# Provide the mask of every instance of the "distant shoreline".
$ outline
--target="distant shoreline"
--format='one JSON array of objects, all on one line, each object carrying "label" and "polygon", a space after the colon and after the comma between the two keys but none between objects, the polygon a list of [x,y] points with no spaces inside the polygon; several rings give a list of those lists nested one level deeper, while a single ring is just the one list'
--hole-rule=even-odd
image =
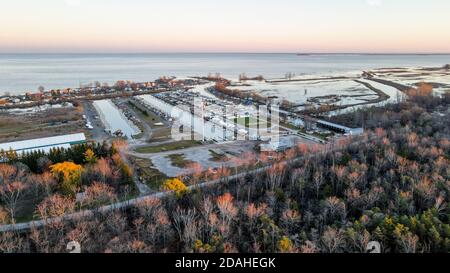
[{"label": "distant shoreline", "polygon": [[417,56],[448,55],[450,56],[450,52],[446,53],[445,52],[429,53],[412,52],[410,53],[397,53],[389,52],[385,53],[379,52],[360,52],[362,53],[354,52],[307,52],[303,53],[293,52],[0,52],[0,56],[3,55],[237,55],[242,54],[253,55],[286,55],[309,56],[332,55],[336,56],[341,55],[348,55],[371,56]]},{"label": "distant shoreline", "polygon": [[300,75],[310,75],[314,77],[318,75],[330,75],[351,74],[355,71],[376,69],[380,67],[439,67],[446,63],[450,63],[450,55],[375,55],[371,52],[369,55],[337,53],[333,55],[325,55],[329,53],[300,52],[296,54],[320,54],[308,56],[299,56],[294,53],[160,53],[20,53],[12,54],[0,53],[0,95],[7,94],[19,95],[28,92],[35,92],[40,85],[48,89],[76,88],[83,84],[91,83],[95,81],[112,84],[116,81],[124,79],[139,82],[157,78],[164,75],[180,77],[208,75],[219,72],[228,78],[234,79],[243,73],[255,75],[263,75],[267,78],[283,78],[289,73]]}]

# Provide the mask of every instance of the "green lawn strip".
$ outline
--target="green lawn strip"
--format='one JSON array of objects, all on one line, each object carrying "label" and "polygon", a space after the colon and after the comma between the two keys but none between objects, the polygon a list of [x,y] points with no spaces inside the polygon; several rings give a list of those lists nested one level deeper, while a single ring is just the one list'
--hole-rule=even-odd
[{"label": "green lawn strip", "polygon": [[263,119],[259,119],[252,117],[242,117],[238,118],[234,118],[233,121],[239,125],[246,127],[250,127],[251,126],[255,128],[256,128],[258,123],[259,123],[259,127],[262,128],[266,126],[267,126],[267,121],[261,120]]},{"label": "green lawn strip", "polygon": [[128,104],[134,109],[135,109],[137,114],[142,121],[147,123],[152,129],[152,133],[151,140],[158,141],[169,139],[171,135],[171,128],[168,127],[164,125],[160,126],[156,126],[155,124],[157,123],[161,123],[165,124],[165,122],[163,118],[149,110],[142,109],[142,108],[137,106],[134,102],[129,101]]},{"label": "green lawn strip", "polygon": [[186,140],[181,141],[173,142],[155,146],[151,146],[141,147],[136,149],[136,152],[148,154],[149,153],[156,153],[160,152],[171,151],[189,148],[201,145],[201,141]]}]

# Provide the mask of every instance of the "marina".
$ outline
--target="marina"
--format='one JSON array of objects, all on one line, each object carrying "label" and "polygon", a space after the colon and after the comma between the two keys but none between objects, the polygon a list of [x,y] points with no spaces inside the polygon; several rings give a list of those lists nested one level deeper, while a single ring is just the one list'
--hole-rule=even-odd
[{"label": "marina", "polygon": [[121,135],[125,136],[130,139],[141,132],[132,122],[128,120],[125,116],[114,104],[111,100],[100,100],[98,101],[94,101],[93,104],[106,128],[106,129],[110,134]]}]

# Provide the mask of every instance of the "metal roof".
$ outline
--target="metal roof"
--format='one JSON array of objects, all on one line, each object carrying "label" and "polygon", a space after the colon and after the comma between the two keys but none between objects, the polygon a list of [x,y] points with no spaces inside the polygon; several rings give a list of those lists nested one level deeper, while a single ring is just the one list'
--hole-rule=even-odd
[{"label": "metal roof", "polygon": [[322,120],[318,120],[317,123],[318,123],[328,126],[343,130],[344,131],[350,131],[351,129],[351,128],[337,124]]},{"label": "metal roof", "polygon": [[52,148],[56,148],[58,147],[62,148],[66,148],[70,147],[70,145],[82,143],[86,141],[85,133],[78,133],[76,134],[64,135],[44,138],[40,138],[14,142],[4,143],[0,144],[0,150],[8,151],[13,150],[17,152],[22,152],[42,150],[42,151],[47,152]]},{"label": "metal roof", "polygon": [[364,128],[351,128],[337,124],[330,122],[322,120],[318,120],[317,123],[320,124],[342,130],[347,133],[356,134],[362,134],[364,130],[362,129]]}]

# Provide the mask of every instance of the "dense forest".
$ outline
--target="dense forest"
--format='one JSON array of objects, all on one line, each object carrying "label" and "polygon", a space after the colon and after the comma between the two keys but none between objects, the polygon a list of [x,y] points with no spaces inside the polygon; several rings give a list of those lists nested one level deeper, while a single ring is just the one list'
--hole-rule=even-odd
[{"label": "dense forest", "polygon": [[[149,199],[129,209],[106,213],[96,213],[93,217],[62,222],[54,222],[41,229],[33,229],[27,233],[5,232],[0,234],[0,252],[64,252],[67,242],[75,240],[81,243],[84,252],[247,252],[253,253],[268,252],[364,252],[368,241],[380,241],[383,252],[450,252],[450,202],[450,122],[449,97],[433,97],[427,94],[419,94],[399,104],[361,110],[353,114],[333,118],[348,123],[367,127],[364,137],[344,139],[331,148],[321,149],[300,146],[287,151],[266,171],[257,173],[250,172],[243,178],[229,181],[223,176],[223,183],[201,188],[176,187],[176,194],[162,199]],[[47,213],[54,215],[71,210],[66,203],[49,196],[40,212],[45,219]],[[0,222],[8,217],[7,208],[0,212]],[[249,157],[249,162],[242,162],[243,167],[257,164]],[[0,172],[2,186],[5,182],[5,174]],[[62,198],[70,199],[70,196],[58,195]],[[296,157],[301,160],[288,160]]]}]

